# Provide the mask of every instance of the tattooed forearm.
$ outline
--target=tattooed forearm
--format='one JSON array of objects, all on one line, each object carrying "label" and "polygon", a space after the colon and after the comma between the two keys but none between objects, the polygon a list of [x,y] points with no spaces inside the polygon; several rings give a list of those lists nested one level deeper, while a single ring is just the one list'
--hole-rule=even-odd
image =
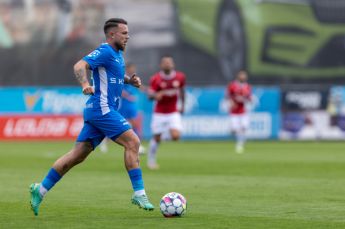
[{"label": "tattooed forearm", "polygon": [[88,83],[86,69],[80,68],[78,69],[76,69],[75,72],[76,79],[82,84],[86,83],[87,81]]}]

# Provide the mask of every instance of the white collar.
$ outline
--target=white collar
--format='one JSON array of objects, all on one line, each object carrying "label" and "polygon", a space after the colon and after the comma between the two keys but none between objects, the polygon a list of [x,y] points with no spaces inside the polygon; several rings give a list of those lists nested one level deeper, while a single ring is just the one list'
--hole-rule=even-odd
[{"label": "white collar", "polygon": [[174,70],[172,71],[171,71],[169,75],[166,74],[162,71],[159,72],[160,76],[164,79],[167,80],[169,80],[175,77],[176,75],[176,71]]}]

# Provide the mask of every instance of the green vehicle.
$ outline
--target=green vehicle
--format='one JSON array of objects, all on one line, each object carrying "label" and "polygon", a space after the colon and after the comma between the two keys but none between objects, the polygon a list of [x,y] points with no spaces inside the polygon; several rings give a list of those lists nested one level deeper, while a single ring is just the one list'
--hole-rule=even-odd
[{"label": "green vehicle", "polygon": [[225,79],[230,80],[239,69],[247,69],[250,74],[258,79],[263,78],[276,80],[289,79],[316,80],[345,79],[345,0],[174,0],[179,39],[183,42],[193,45],[218,59],[221,71]]}]

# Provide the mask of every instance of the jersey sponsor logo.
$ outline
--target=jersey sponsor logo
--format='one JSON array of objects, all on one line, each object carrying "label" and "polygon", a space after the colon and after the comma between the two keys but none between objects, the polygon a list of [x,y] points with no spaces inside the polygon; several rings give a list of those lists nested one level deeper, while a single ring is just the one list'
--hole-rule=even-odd
[{"label": "jersey sponsor logo", "polygon": [[117,103],[121,101],[121,97],[117,96],[115,97],[114,98],[114,102]]},{"label": "jersey sponsor logo", "polygon": [[177,89],[165,89],[163,94],[166,96],[171,96],[169,97],[175,96],[179,94],[179,90]]},{"label": "jersey sponsor logo", "polygon": [[112,77],[113,78],[109,78],[109,82],[112,84],[124,84],[124,79],[119,79]]}]

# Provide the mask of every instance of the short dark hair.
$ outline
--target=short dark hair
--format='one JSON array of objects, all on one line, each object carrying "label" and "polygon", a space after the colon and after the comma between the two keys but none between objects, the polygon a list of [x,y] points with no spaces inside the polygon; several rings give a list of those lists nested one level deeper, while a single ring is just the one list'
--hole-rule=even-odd
[{"label": "short dark hair", "polygon": [[111,18],[107,20],[104,25],[104,33],[107,34],[108,30],[113,27],[118,27],[119,24],[123,24],[127,25],[128,24],[127,21],[121,18]]},{"label": "short dark hair", "polygon": [[164,58],[170,58],[174,59],[172,55],[170,54],[163,54],[160,59],[162,60]]}]

